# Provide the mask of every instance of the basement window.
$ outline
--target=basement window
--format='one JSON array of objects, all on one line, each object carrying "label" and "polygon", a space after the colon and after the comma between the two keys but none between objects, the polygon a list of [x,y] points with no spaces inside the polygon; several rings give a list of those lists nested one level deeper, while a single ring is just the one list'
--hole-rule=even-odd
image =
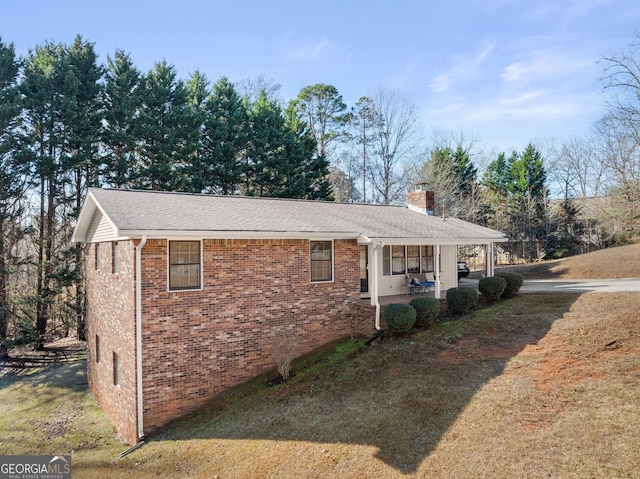
[{"label": "basement window", "polygon": [[173,291],[176,290],[201,289],[201,250],[200,241],[169,241],[169,290]]},{"label": "basement window", "polygon": [[115,241],[112,244],[112,273],[114,274],[118,274],[119,272],[119,256],[118,243],[119,242]]},{"label": "basement window", "polygon": [[113,384],[115,385],[119,385],[119,357],[117,353],[113,351]]}]

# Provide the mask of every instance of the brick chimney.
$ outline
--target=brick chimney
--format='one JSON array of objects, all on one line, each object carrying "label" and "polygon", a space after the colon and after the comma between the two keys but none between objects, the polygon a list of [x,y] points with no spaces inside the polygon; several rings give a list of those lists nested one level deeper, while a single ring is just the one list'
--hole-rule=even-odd
[{"label": "brick chimney", "polygon": [[435,196],[434,192],[423,189],[426,185],[425,183],[416,183],[416,190],[407,194],[407,207],[412,210],[420,212],[429,215],[434,215],[435,209]]}]

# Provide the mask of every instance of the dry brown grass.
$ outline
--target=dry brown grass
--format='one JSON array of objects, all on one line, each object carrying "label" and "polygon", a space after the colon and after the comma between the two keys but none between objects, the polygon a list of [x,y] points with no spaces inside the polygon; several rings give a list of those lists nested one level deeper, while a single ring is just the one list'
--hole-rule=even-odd
[{"label": "dry brown grass", "polygon": [[303,379],[255,393],[221,410],[216,404],[150,438],[145,447],[111,464],[77,464],[73,477],[143,477],[245,478],[334,477],[346,478],[573,477],[639,477],[640,397],[640,294],[591,294],[582,295],[558,294],[522,295],[454,322],[440,324],[431,331],[411,338],[387,340],[357,356]]},{"label": "dry brown grass", "polygon": [[[640,293],[521,294],[456,321],[440,323],[429,331],[407,338],[387,339],[352,357],[302,371],[293,366],[294,379],[274,387],[265,387],[266,382],[250,384],[150,437],[144,446],[120,460],[114,454],[114,435],[94,442],[90,452],[77,447],[64,431],[55,440],[57,454],[75,450],[73,466],[74,478],[174,477],[185,478],[479,478],[550,477],[559,478],[640,477]],[[36,451],[27,450],[29,442],[16,431],[11,437],[13,451],[45,453],[41,447]],[[14,381],[4,391],[0,387],[0,404],[25,387]],[[564,275],[587,270],[577,260],[563,263]],[[632,248],[609,256],[627,262],[626,251],[639,252]],[[11,414],[29,414],[16,406]],[[632,276],[640,276],[636,260]],[[62,394],[52,386],[52,394]]]},{"label": "dry brown grass", "polygon": [[529,279],[600,279],[633,278],[640,277],[640,244],[636,244],[601,250],[590,253],[557,260],[546,261],[532,264],[503,267],[498,269],[519,272]]}]

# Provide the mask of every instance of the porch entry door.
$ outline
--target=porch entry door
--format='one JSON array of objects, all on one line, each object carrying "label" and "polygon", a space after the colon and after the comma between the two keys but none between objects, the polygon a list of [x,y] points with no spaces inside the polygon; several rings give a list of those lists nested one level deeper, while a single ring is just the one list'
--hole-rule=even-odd
[{"label": "porch entry door", "polygon": [[360,283],[361,293],[365,293],[369,292],[368,283],[368,245],[360,245]]}]

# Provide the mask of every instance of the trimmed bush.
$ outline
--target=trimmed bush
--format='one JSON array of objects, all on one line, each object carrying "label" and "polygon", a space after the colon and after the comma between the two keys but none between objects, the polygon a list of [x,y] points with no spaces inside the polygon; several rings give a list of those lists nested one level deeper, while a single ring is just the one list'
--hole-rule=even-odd
[{"label": "trimmed bush", "polygon": [[496,274],[496,277],[503,277],[506,281],[506,286],[504,291],[500,297],[505,298],[515,295],[520,289],[523,283],[523,277],[520,273],[506,272],[503,272]]},{"label": "trimmed bush", "polygon": [[416,310],[409,304],[388,304],[383,311],[383,317],[389,328],[394,333],[403,334],[409,332],[412,328],[416,321]]},{"label": "trimmed bush", "polygon": [[501,277],[485,277],[480,279],[478,287],[486,301],[493,303],[497,301],[501,296],[506,288],[507,282],[505,278]]},{"label": "trimmed bush", "polygon": [[409,304],[416,310],[416,326],[429,327],[434,324],[441,311],[440,302],[438,299],[429,297],[419,297],[411,300]]},{"label": "trimmed bush", "polygon": [[478,298],[478,293],[475,289],[466,287],[457,287],[448,289],[446,294],[447,304],[447,308],[450,313],[456,315],[466,314],[477,304]]}]

